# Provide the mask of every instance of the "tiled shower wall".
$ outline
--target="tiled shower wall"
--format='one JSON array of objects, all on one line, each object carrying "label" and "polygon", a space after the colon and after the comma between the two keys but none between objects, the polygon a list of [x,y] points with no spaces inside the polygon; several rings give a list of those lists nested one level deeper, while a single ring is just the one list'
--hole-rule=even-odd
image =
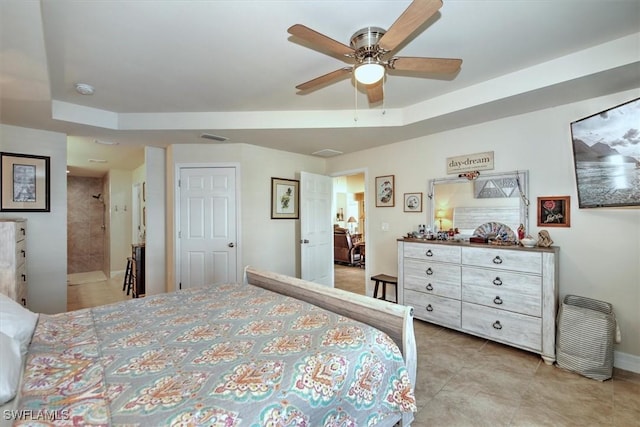
[{"label": "tiled shower wall", "polygon": [[92,196],[103,193],[103,178],[78,177],[67,177],[67,225],[68,229],[67,236],[67,245],[68,255],[67,274],[94,271],[105,271],[104,243],[105,239],[105,211],[104,196],[99,200]]}]

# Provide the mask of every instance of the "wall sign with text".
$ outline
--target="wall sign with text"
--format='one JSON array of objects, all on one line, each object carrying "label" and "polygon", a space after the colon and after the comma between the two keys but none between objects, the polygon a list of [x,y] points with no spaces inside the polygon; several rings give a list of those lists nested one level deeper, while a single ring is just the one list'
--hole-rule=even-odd
[{"label": "wall sign with text", "polygon": [[470,171],[490,170],[494,170],[494,151],[486,152],[465,155],[452,157],[447,158],[447,174],[451,174]]}]

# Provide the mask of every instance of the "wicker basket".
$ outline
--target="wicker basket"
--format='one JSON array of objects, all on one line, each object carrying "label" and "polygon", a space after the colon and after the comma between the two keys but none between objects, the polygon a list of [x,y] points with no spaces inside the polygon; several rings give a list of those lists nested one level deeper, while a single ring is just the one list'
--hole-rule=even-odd
[{"label": "wicker basket", "polygon": [[613,366],[613,347],[616,331],[616,321],[611,304],[589,298],[572,295],[566,295],[558,313],[557,346],[556,350],[557,366],[578,373],[586,377],[603,381],[611,378]]}]

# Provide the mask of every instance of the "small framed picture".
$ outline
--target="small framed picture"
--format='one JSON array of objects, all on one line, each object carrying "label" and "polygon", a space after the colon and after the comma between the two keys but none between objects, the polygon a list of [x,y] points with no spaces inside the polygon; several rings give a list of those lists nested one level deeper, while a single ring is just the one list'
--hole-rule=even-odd
[{"label": "small framed picture", "polygon": [[376,207],[393,207],[395,204],[395,196],[394,179],[394,175],[389,175],[385,176],[380,176],[375,178],[376,196]]},{"label": "small framed picture", "polygon": [[545,227],[570,227],[570,196],[544,196],[537,198],[537,225]]},{"label": "small framed picture", "polygon": [[50,212],[50,157],[2,152],[0,156],[0,211],[11,212]]},{"label": "small framed picture", "polygon": [[422,212],[422,193],[420,192],[418,193],[404,193],[404,212]]},{"label": "small framed picture", "polygon": [[271,179],[271,219],[299,219],[299,182],[300,181],[273,177]]}]

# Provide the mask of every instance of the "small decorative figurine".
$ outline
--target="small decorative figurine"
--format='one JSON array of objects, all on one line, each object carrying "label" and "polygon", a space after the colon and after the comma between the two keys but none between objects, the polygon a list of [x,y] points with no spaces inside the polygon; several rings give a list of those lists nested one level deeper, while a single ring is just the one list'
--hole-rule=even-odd
[{"label": "small decorative figurine", "polygon": [[539,239],[537,245],[543,247],[550,247],[553,243],[553,241],[550,236],[547,230],[540,230],[538,234]]},{"label": "small decorative figurine", "polygon": [[523,224],[520,224],[517,230],[518,238],[520,240],[522,240],[524,237],[525,239],[525,229]]}]

